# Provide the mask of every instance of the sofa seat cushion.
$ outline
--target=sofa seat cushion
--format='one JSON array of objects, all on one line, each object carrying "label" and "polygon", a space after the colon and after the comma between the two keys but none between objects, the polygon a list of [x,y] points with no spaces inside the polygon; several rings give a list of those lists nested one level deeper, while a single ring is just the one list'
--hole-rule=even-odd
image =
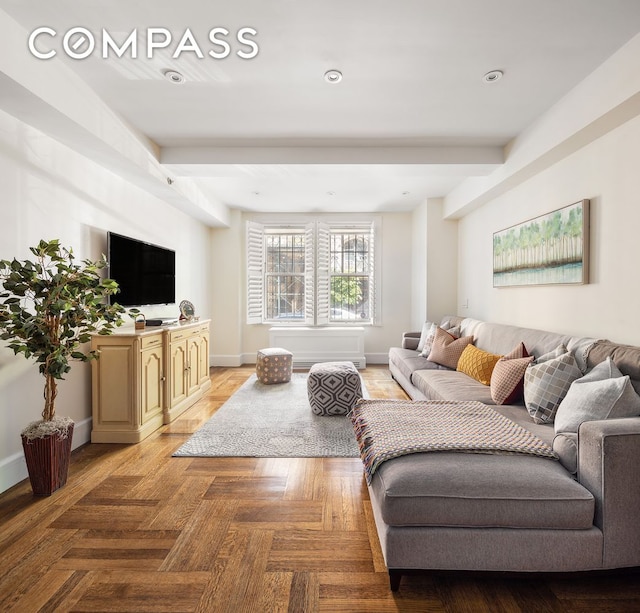
[{"label": "sofa seat cushion", "polygon": [[431,370],[419,370],[414,372],[411,379],[412,384],[429,400],[476,401],[491,405],[495,404],[491,396],[491,389],[478,381],[459,371],[429,369]]},{"label": "sofa seat cushion", "polygon": [[549,459],[520,455],[493,455],[439,452],[407,455],[387,461],[378,468],[370,487],[387,525],[398,526],[487,527],[542,529],[590,529],[594,520],[594,499],[591,493],[571,477],[559,462]]},{"label": "sofa seat cushion", "polygon": [[537,424],[533,422],[526,408],[522,403],[515,405],[494,405],[492,408],[497,412],[503,415],[529,431],[547,444],[552,445],[555,435],[553,424]]},{"label": "sofa seat cushion", "polygon": [[425,369],[443,369],[444,367],[429,361],[414,350],[404,349],[397,347],[392,347],[389,351],[389,362],[395,365],[410,382],[413,371]]}]

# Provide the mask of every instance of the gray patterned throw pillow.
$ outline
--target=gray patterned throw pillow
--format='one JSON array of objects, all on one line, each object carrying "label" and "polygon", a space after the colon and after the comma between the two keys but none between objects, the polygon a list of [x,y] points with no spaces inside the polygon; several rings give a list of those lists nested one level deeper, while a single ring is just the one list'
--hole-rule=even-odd
[{"label": "gray patterned throw pillow", "polygon": [[559,346],[556,350],[542,356],[526,368],[524,380],[524,399],[526,408],[535,423],[552,423],[559,405],[567,393],[572,383],[582,375],[574,357],[564,346]]}]

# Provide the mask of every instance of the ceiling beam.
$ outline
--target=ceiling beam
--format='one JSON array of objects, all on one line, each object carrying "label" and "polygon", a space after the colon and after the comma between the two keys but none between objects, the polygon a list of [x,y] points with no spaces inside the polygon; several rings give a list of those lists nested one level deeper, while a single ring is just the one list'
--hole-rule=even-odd
[{"label": "ceiling beam", "polygon": [[44,61],[25,55],[12,53],[12,49],[25,44],[27,33],[4,12],[0,10],[0,108],[11,115],[82,154],[137,186],[210,226],[224,226],[229,224],[229,210],[225,205],[205,197],[195,185],[186,178],[176,183],[158,161],[158,148],[151,140],[136,132],[126,124],[68,67],[56,59]]},{"label": "ceiling beam", "polygon": [[383,145],[372,139],[366,146],[332,146],[327,143],[323,145],[287,144],[272,144],[268,146],[230,146],[162,147],[160,154],[160,163],[177,171],[181,165],[191,166],[217,164],[409,164],[449,165],[464,164],[501,165],[504,160],[503,147],[492,146],[389,146],[387,140]]}]

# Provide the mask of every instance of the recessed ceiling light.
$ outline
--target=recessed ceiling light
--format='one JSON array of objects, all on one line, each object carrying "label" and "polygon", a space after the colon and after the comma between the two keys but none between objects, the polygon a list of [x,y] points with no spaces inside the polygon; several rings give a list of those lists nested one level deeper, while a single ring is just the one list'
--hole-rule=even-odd
[{"label": "recessed ceiling light", "polygon": [[253,193],[252,191],[253,195],[258,196],[262,193],[258,191],[253,191]]},{"label": "recessed ceiling light", "polygon": [[343,76],[339,70],[332,69],[325,72],[324,77],[325,81],[329,83],[337,83],[341,81]]},{"label": "recessed ceiling light", "polygon": [[403,191],[402,194],[404,196],[410,195],[410,192],[408,191]]},{"label": "recessed ceiling light", "polygon": [[493,70],[491,71],[486,73],[483,77],[483,81],[486,83],[492,83],[496,82],[502,78],[503,74],[503,72],[499,70]]},{"label": "recessed ceiling light", "polygon": [[177,84],[181,84],[185,82],[185,77],[180,73],[174,70],[165,70],[162,75],[168,80],[173,83]]},{"label": "recessed ceiling light", "polygon": [[329,191],[328,190],[327,195],[332,196],[336,195],[335,194],[335,192],[333,191]]}]

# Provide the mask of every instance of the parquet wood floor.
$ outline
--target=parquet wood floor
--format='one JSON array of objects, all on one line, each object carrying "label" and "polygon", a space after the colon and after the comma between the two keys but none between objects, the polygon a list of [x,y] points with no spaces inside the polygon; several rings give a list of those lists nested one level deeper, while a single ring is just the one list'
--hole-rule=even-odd
[{"label": "parquet wood floor", "polygon": [[[131,612],[313,612],[460,611],[515,612],[640,611],[640,577],[636,575],[573,577],[514,577],[442,573],[404,577],[399,593],[392,593],[380,550],[359,459],[171,458],[171,454],[254,372],[252,367],[212,369],[212,388],[207,396],[182,416],[138,445],[89,444],[74,452],[68,485],[49,498],[35,500],[26,481],[0,495],[0,612],[126,611]],[[370,367],[362,372],[373,398],[405,398],[384,367]]]}]

